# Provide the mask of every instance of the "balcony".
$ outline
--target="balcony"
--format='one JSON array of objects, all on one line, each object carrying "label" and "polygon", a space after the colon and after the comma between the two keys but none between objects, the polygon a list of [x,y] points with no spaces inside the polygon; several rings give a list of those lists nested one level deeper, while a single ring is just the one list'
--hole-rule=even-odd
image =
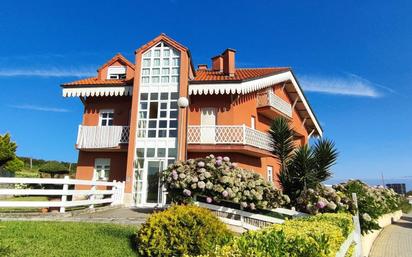
[{"label": "balcony", "polygon": [[270,155],[271,148],[271,140],[269,135],[263,132],[255,130],[244,125],[219,125],[217,126],[189,126],[187,131],[188,151],[195,152],[237,152],[255,156],[266,156]]},{"label": "balcony", "polygon": [[76,148],[81,150],[104,149],[114,149],[121,150],[124,148],[124,144],[127,144],[129,140],[129,126],[86,126],[80,125],[79,127],[77,140],[76,144]]},{"label": "balcony", "polygon": [[272,119],[277,115],[281,115],[289,119],[293,118],[292,117],[292,106],[286,101],[281,98],[275,94],[274,94],[272,90],[268,90],[266,91],[258,94],[257,99],[257,104],[258,112],[267,117],[271,119]]}]

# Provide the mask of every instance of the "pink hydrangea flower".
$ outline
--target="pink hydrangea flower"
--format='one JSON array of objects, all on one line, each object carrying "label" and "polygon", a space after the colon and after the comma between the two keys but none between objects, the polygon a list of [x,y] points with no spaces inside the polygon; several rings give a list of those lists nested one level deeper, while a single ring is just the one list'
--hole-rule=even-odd
[{"label": "pink hydrangea flower", "polygon": [[207,203],[212,203],[213,200],[211,199],[213,198],[207,197],[206,200]]},{"label": "pink hydrangea flower", "polygon": [[183,192],[185,195],[190,196],[191,196],[191,191],[187,189],[184,189]]},{"label": "pink hydrangea flower", "polygon": [[326,204],[322,201],[318,201],[316,204],[316,207],[320,209],[321,209],[325,208]]},{"label": "pink hydrangea flower", "polygon": [[225,190],[222,192],[222,196],[224,197],[227,197],[229,193]]}]

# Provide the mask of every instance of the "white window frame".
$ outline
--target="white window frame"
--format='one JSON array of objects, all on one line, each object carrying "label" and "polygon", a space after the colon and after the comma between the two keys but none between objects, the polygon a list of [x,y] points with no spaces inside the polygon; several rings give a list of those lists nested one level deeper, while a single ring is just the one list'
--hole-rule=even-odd
[{"label": "white window frame", "polygon": [[252,129],[256,129],[256,117],[252,115],[251,118],[251,127]]},{"label": "white window frame", "polygon": [[[103,110],[99,110],[99,126],[108,126],[113,126],[114,116],[114,110],[112,109],[101,109]],[[104,115],[105,113],[110,114],[112,114],[112,117],[103,117],[103,113]],[[103,121],[106,121],[106,125],[103,125]],[[110,125],[109,124],[110,119],[112,122],[112,124]]]},{"label": "white window frame", "polygon": [[107,79],[125,79],[126,77],[126,66],[109,66],[107,70]]},{"label": "white window frame", "polygon": [[273,183],[273,166],[267,166],[267,172],[266,170],[267,179],[268,181]]},{"label": "white window frame", "polygon": [[95,161],[94,167],[93,180],[106,181],[109,179],[110,175],[111,168],[110,163],[110,158],[96,158]]}]

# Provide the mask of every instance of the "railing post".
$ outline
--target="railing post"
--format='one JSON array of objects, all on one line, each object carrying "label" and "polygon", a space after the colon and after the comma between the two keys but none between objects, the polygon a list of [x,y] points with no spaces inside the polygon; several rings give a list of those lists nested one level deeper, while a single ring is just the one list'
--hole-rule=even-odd
[{"label": "railing post", "polygon": [[246,125],[244,124],[242,125],[243,137],[243,143],[245,146],[246,142]]},{"label": "railing post", "polygon": [[68,184],[69,176],[65,175],[67,176],[64,176],[63,189],[62,188],[61,202],[60,213],[64,213],[65,211],[65,204],[67,200],[68,188],[69,185]]},{"label": "railing post", "polygon": [[361,234],[361,230],[360,226],[359,215],[358,206],[357,197],[356,193],[352,193],[352,198],[354,202],[354,204],[356,208],[356,213],[353,217],[354,227],[355,225],[355,231],[354,240],[356,244],[355,247],[355,252],[354,256],[357,257],[361,257],[362,255],[362,251]]},{"label": "railing post", "polygon": [[118,191],[119,189],[118,184],[116,180],[113,180],[114,185],[112,186],[112,190],[113,192],[111,196],[112,200],[111,206],[112,205],[117,205],[118,203],[118,196],[119,192]]}]

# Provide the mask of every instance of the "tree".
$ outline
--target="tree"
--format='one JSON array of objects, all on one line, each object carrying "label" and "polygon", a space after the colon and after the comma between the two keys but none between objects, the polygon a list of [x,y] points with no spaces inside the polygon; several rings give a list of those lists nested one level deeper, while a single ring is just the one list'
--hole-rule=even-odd
[{"label": "tree", "polygon": [[11,139],[10,134],[6,133],[4,136],[0,135],[0,167],[4,166],[6,163],[14,159],[16,155],[15,154],[17,147],[16,143],[11,141]]},{"label": "tree", "polygon": [[50,175],[50,177],[56,177],[56,176],[69,173],[68,167],[67,167],[61,163],[56,161],[51,161],[42,165],[39,170],[42,173],[46,173]]},{"label": "tree", "polygon": [[16,156],[15,158],[9,161],[5,164],[3,168],[4,170],[9,172],[14,173],[21,171],[24,167],[24,162],[18,158]]},{"label": "tree", "polygon": [[325,139],[319,139],[312,147],[307,144],[297,147],[294,142],[294,131],[290,127],[288,121],[282,117],[278,117],[273,121],[269,133],[271,137],[273,149],[272,152],[278,160],[280,165],[280,170],[278,177],[285,194],[290,196],[292,204],[304,189],[314,188],[322,182],[331,177],[331,168],[336,162],[338,154],[332,141]]}]

